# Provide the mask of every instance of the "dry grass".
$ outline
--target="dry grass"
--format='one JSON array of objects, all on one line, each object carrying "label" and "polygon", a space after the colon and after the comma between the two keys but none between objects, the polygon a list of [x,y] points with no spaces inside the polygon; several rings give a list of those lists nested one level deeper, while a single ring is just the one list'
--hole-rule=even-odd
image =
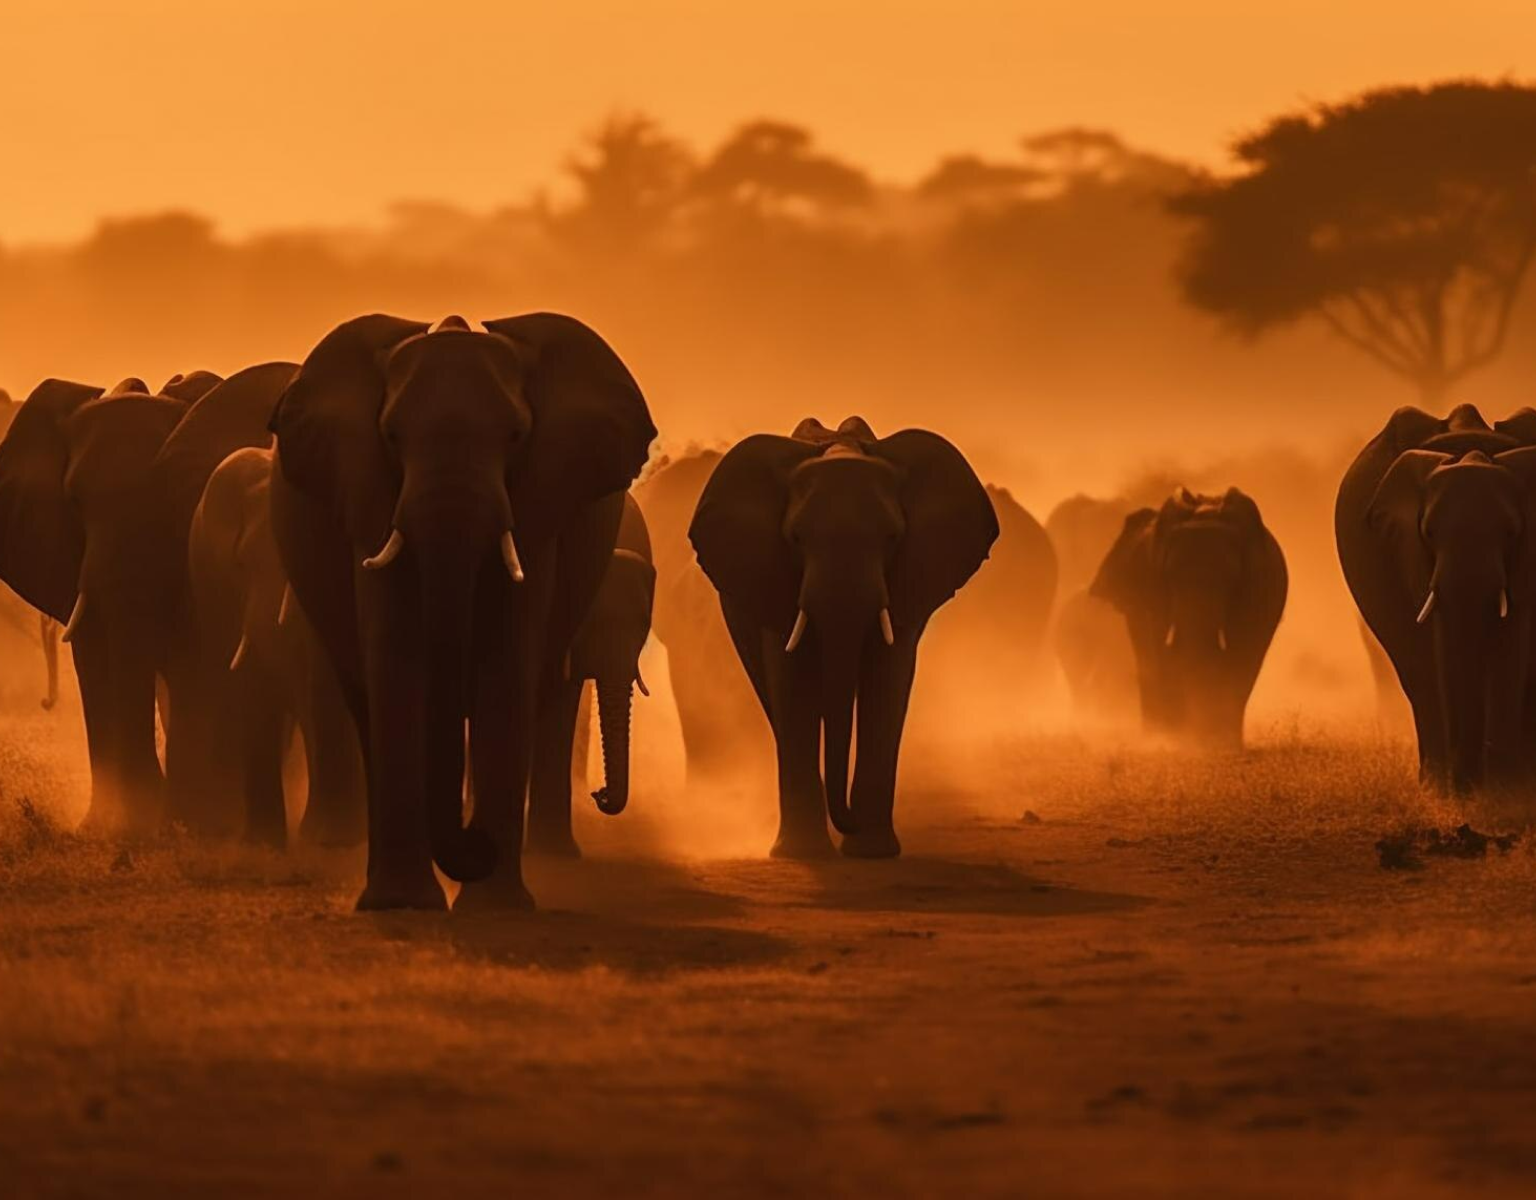
[{"label": "dry grass", "polygon": [[[1434,861],[1418,872],[1382,871],[1373,845],[1391,830],[1463,819],[1419,794],[1403,747],[1364,737],[1269,729],[1247,755],[1209,759],[1046,734],[913,758],[898,816],[908,855],[898,862],[801,865],[670,850],[692,810],[727,801],[666,788],[635,796],[636,822],[582,820],[588,860],[533,870],[542,912],[505,919],[351,914],[362,859],[299,849],[286,856],[175,839],[126,852],[62,831],[79,798],[79,774],[26,717],[0,746],[0,1146],[11,1195],[431,1195],[519,1188],[531,1195],[845,1194],[1118,1195],[1528,1195],[1536,1184],[1533,888],[1536,858],[1526,844],[1480,861]],[[761,798],[746,797],[729,845],[762,825]]]}]

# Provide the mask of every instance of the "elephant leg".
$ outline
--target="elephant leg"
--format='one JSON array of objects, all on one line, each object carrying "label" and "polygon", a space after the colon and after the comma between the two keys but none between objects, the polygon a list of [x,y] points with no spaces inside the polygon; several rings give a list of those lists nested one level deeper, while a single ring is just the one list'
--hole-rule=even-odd
[{"label": "elephant leg", "polygon": [[282,762],[287,726],[287,715],[278,690],[271,680],[252,667],[239,682],[243,689],[241,709],[241,752],[245,815],[245,837],[247,841],[280,849],[287,844],[287,827],[282,775]]},{"label": "elephant leg", "polygon": [[91,795],[89,805],[81,826],[82,831],[91,834],[107,834],[118,828],[122,820],[122,803],[118,782],[114,776],[111,751],[112,729],[110,718],[110,669],[104,640],[83,629],[70,645],[80,688],[91,772]]},{"label": "elephant leg", "polygon": [[221,656],[182,656],[171,670],[169,719],[165,722],[167,821],[203,836],[238,836],[243,822],[243,753],[244,737],[241,706],[242,682],[232,676]]},{"label": "elephant leg", "polygon": [[768,688],[773,707],[772,722],[776,743],[780,817],[778,834],[770,853],[775,858],[814,859],[831,857],[836,852],[828,832],[827,809],[820,760],[821,733],[820,684],[815,662],[808,655],[798,661],[783,652],[773,634],[759,633],[767,670]]},{"label": "elephant leg", "polygon": [[424,792],[425,776],[422,745],[424,673],[417,629],[421,623],[410,598],[395,592],[388,580],[367,578],[358,589],[364,682],[368,716],[369,848],[366,886],[356,905],[360,911],[403,909],[445,910],[448,903],[434,873]]},{"label": "elephant leg", "polygon": [[535,730],[530,779],[527,825],[527,850],[531,853],[563,857],[580,857],[580,849],[573,836],[571,819],[572,751],[584,684],[583,679],[563,680],[540,707]]},{"label": "elephant leg", "polygon": [[872,647],[868,651],[859,689],[857,755],[850,802],[858,832],[844,837],[840,848],[844,856],[870,858],[898,856],[902,850],[894,829],[894,807],[900,745],[916,670],[917,636],[905,635],[892,647]]},{"label": "elephant leg", "polygon": [[308,774],[308,799],[299,832],[305,840],[325,846],[353,846],[364,839],[367,832],[366,786],[357,730],[334,673],[318,645],[311,645],[298,687],[297,709]]}]

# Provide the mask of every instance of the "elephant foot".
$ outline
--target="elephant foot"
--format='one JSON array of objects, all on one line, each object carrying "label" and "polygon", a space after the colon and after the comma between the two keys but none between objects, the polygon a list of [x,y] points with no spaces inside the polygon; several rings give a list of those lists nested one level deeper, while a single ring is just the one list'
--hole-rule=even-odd
[{"label": "elephant foot", "polygon": [[530,829],[525,848],[525,853],[532,856],[567,859],[580,859],[582,855],[581,848],[568,829],[560,831],[540,834]]},{"label": "elephant foot", "polygon": [[448,907],[447,899],[435,877],[429,873],[425,879],[413,883],[387,879],[369,882],[356,903],[356,912],[408,910],[446,912]]},{"label": "elephant foot", "polygon": [[836,857],[836,849],[825,830],[799,832],[782,829],[769,853],[771,858],[806,861],[828,860]]},{"label": "elephant foot", "polygon": [[843,856],[853,858],[892,858],[900,855],[901,847],[893,829],[887,828],[860,832],[843,836],[841,844],[841,852]]},{"label": "elephant foot", "polygon": [[489,913],[502,913],[522,911],[534,911],[537,907],[534,898],[520,879],[504,879],[493,877],[487,881],[463,885],[453,906],[454,912],[460,914]]}]

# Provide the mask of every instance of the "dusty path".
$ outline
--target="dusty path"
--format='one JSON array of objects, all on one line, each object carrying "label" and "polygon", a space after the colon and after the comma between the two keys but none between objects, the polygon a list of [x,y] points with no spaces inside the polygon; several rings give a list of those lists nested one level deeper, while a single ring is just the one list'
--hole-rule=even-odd
[{"label": "dusty path", "polygon": [[1536,857],[1528,850],[1392,873],[1378,867],[1373,842],[1404,820],[1450,820],[1418,800],[1401,753],[1384,746],[1274,742],[1244,759],[1191,764],[1162,754],[1095,751],[1061,738],[1011,746],[987,758],[994,786],[949,791],[918,777],[901,804],[908,858],[810,867],[756,860],[624,859],[621,822],[587,830],[592,857],[534,873],[543,912],[504,919],[351,915],[359,859],[303,851],[284,857],[174,843],[128,855],[11,823],[0,859],[0,1176],[6,1196],[525,1195],[1531,1196],[1536,1184]]}]

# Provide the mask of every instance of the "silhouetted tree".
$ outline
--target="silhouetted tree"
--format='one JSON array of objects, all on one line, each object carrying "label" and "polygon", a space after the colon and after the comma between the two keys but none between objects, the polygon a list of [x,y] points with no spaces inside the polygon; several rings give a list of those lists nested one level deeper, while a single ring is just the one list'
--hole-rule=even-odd
[{"label": "silhouetted tree", "polygon": [[875,191],[865,172],[819,151],[807,129],[782,122],[760,119],[741,126],[706,160],[693,181],[694,192],[705,199],[728,202],[758,215],[821,214],[867,205]]},{"label": "silhouetted tree", "polygon": [[692,156],[686,147],[666,134],[654,120],[642,114],[615,114],[588,137],[585,146],[565,164],[580,193],[574,206],[555,215],[551,222],[558,234],[603,253],[633,251],[654,243],[674,220],[693,168]]},{"label": "silhouetted tree", "polygon": [[962,206],[1003,204],[1023,199],[1031,187],[1039,184],[1046,177],[1040,170],[1020,164],[990,161],[971,154],[947,156],[917,185],[917,193],[922,199]]},{"label": "silhouetted tree", "polygon": [[1454,81],[1426,88],[1392,88],[1277,119],[1233,148],[1244,169],[1233,177],[1208,181],[1174,201],[1174,209],[1198,222],[1179,271],[1186,299],[1250,335],[1314,314],[1343,339],[1417,386],[1425,403],[1436,406],[1451,386],[1500,355],[1514,304],[1536,248],[1536,87]]}]

